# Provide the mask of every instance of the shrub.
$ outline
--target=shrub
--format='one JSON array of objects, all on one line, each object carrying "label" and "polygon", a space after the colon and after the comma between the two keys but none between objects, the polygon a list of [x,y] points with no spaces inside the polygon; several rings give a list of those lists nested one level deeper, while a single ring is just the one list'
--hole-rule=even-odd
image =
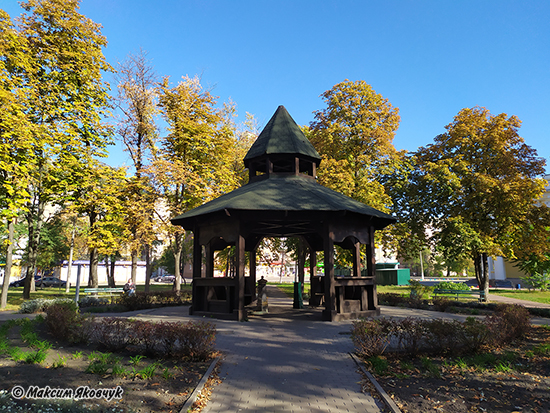
[{"label": "shrub", "polygon": [[352,322],[351,338],[359,356],[367,358],[383,354],[385,350],[390,343],[391,334],[393,330],[394,323],[386,319],[371,319],[367,320],[363,319]]},{"label": "shrub", "polygon": [[399,346],[403,350],[409,354],[416,355],[420,351],[423,339],[425,338],[427,334],[426,321],[417,318],[407,317],[396,324],[396,334]]},{"label": "shrub", "polygon": [[166,357],[183,358],[193,360],[206,360],[213,356],[216,330],[214,324],[206,322],[190,322],[186,323],[176,322],[161,322],[157,323],[139,320],[130,320],[123,318],[104,318],[96,324],[93,340],[100,344],[105,348],[112,351],[121,351],[130,345],[136,347],[139,352]]},{"label": "shrub", "polygon": [[20,307],[19,313],[27,314],[41,312],[45,312],[48,307],[54,304],[73,303],[75,302],[70,298],[45,299],[40,298],[38,299],[28,300],[23,302]]},{"label": "shrub", "polygon": [[426,286],[415,280],[411,280],[409,281],[410,289],[410,299],[413,300],[422,300],[424,296],[424,295],[429,294],[432,289],[431,287]]},{"label": "shrub", "polygon": [[74,343],[86,341],[89,328],[87,325],[88,323],[78,312],[78,306],[73,300],[65,300],[51,304],[46,307],[46,324],[52,335],[58,339]]},{"label": "shrub", "polygon": [[178,292],[174,291],[159,291],[155,292],[137,292],[131,295],[124,295],[117,299],[117,303],[125,306],[129,310],[133,311],[134,310],[145,309],[160,306],[169,306],[190,304],[191,300],[191,293],[188,291],[182,291]]},{"label": "shrub", "polygon": [[463,348],[463,352],[472,353],[476,353],[489,344],[491,339],[491,332],[486,322],[483,322],[473,317],[467,317],[464,323],[462,323],[464,328],[462,336],[456,338],[461,341]]},{"label": "shrub", "polygon": [[29,300],[25,301],[21,304],[19,312],[24,314],[28,314],[45,311],[44,310],[47,301],[49,301],[50,300],[43,299],[39,298],[41,299],[37,299]]},{"label": "shrub", "polygon": [[125,318],[108,317],[110,318],[103,318],[98,322],[95,323],[95,327],[91,336],[92,341],[96,342],[106,349],[113,351],[119,351],[124,349],[129,344],[130,344],[133,338],[131,331],[133,321]]},{"label": "shrub", "polygon": [[462,340],[456,339],[463,336],[464,327],[463,324],[456,320],[434,319],[424,323],[424,327],[426,331],[426,344],[430,350],[430,351],[438,354],[453,353],[457,352],[461,348],[463,344]]},{"label": "shrub", "polygon": [[493,344],[497,346],[515,339],[524,337],[531,327],[530,316],[529,311],[521,305],[500,304],[496,306],[495,314],[487,317],[487,323],[492,334],[493,340]]},{"label": "shrub", "polygon": [[470,290],[469,286],[464,283],[457,283],[449,281],[442,281],[435,285],[434,289],[453,290]]},{"label": "shrub", "polygon": [[433,303],[435,310],[442,312],[444,312],[450,307],[455,304],[453,300],[448,299],[450,298],[442,297],[437,297],[433,299]]},{"label": "shrub", "polygon": [[409,302],[409,298],[399,294],[395,293],[379,293],[378,295],[378,299],[381,304],[383,304],[392,306],[396,306],[400,304],[407,303]]},{"label": "shrub", "polygon": [[79,299],[79,304],[81,308],[86,307],[94,307],[108,305],[110,301],[109,300],[109,299],[105,297],[87,296],[86,296]]},{"label": "shrub", "polygon": [[470,316],[464,323],[454,320],[437,319],[427,320],[409,317],[402,320],[375,319],[354,321],[352,325],[351,337],[357,353],[364,358],[380,356],[393,341],[395,350],[404,352],[413,356],[426,351],[432,355],[441,354],[477,353],[489,344],[492,336],[492,332],[485,323]]},{"label": "shrub", "polygon": [[176,330],[176,344],[172,349],[170,356],[194,360],[206,360],[210,358],[214,351],[216,328],[214,324],[207,322],[190,322],[186,323],[178,323],[181,325]]},{"label": "shrub", "polygon": [[157,323],[153,323],[148,321],[134,320],[129,326],[129,333],[130,342],[143,348],[143,353],[150,355],[154,354],[159,340],[159,335],[162,334],[159,330]]}]

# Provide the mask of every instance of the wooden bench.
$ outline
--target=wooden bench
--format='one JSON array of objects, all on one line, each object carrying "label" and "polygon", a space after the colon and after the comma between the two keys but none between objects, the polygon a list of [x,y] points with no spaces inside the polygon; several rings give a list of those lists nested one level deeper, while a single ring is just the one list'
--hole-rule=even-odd
[{"label": "wooden bench", "polygon": [[439,295],[454,295],[458,301],[459,296],[465,295],[470,296],[475,295],[479,296],[478,299],[480,301],[486,301],[485,291],[475,290],[460,290],[438,289],[434,289],[432,298],[435,298]]},{"label": "wooden bench", "polygon": [[123,288],[118,288],[104,287],[102,288],[85,288],[84,290],[84,294],[91,295],[106,295],[110,297],[112,304],[113,296],[120,294],[124,292]]}]

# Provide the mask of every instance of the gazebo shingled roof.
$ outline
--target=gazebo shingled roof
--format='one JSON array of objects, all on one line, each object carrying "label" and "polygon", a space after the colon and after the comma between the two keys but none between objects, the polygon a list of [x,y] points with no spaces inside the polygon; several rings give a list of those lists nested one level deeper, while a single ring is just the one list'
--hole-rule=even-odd
[{"label": "gazebo shingled roof", "polygon": [[[246,317],[245,305],[255,298],[255,250],[263,236],[302,236],[311,252],[312,274],[316,261],[315,251],[325,251],[324,277],[311,276],[312,297],[318,291],[309,304],[318,305],[325,299],[324,319],[331,320],[370,315],[378,312],[374,279],[374,232],[396,221],[392,216],[316,183],[316,168],[322,159],[283,106],[279,107],[243,160],[249,171],[249,183],[231,192],[172,219],[172,223],[194,232],[193,295],[192,314],[231,314],[240,320]],[[214,251],[225,248],[228,244],[237,246],[236,274],[234,278],[213,278]],[[354,260],[353,277],[334,279],[334,244],[353,250]],[[367,265],[366,276],[361,276],[360,245],[366,244]],[[244,277],[244,250],[251,253],[250,277]],[[205,274],[201,272],[203,246],[206,250]],[[303,280],[303,265],[300,274]]]},{"label": "gazebo shingled roof", "polygon": [[293,155],[297,154],[303,157],[313,160],[319,165],[321,157],[292,118],[284,106],[279,106],[275,113],[260,134],[243,159],[246,168],[248,168],[251,161],[269,155],[283,155]]}]

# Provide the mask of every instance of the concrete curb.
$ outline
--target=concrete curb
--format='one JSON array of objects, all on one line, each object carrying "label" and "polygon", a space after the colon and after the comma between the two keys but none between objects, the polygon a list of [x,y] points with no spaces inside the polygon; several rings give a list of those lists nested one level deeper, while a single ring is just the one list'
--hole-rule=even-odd
[{"label": "concrete curb", "polygon": [[371,382],[373,384],[380,395],[384,402],[391,411],[393,413],[402,413],[396,404],[375,379],[370,372],[365,369],[362,363],[360,363],[352,353],[349,353],[351,357],[358,366]]},{"label": "concrete curb", "polygon": [[193,404],[196,400],[202,391],[207,381],[218,362],[221,360],[221,357],[216,357],[212,362],[208,369],[200,381],[195,389],[185,403],[179,413],[187,413],[191,408]]}]

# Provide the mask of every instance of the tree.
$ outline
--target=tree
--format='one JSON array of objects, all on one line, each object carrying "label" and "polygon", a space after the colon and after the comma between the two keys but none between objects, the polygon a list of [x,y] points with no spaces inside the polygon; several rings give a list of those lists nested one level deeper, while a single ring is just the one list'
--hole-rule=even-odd
[{"label": "tree", "polygon": [[55,202],[59,203],[78,186],[78,177],[71,173],[76,166],[94,156],[104,156],[106,145],[110,143],[110,130],[103,122],[103,117],[108,114],[108,87],[101,77],[103,72],[111,70],[104,58],[102,51],[107,42],[100,32],[100,26],[78,13],[79,0],[29,0],[21,4],[26,13],[19,18],[19,32],[28,44],[27,54],[30,64],[23,67],[24,89],[34,99],[25,106],[25,113],[33,127],[33,155],[36,159],[28,175],[30,181],[27,190],[30,195],[26,208],[26,217],[28,228],[28,252],[29,266],[23,296],[28,299],[37,259],[45,207]]},{"label": "tree", "polygon": [[132,282],[136,282],[137,261],[139,252],[145,247],[147,264],[146,269],[146,291],[149,285],[149,276],[151,272],[150,259],[151,247],[155,237],[151,230],[156,201],[150,179],[147,175],[147,169],[152,163],[156,151],[157,127],[155,121],[155,117],[158,112],[157,103],[157,79],[152,67],[147,60],[145,51],[140,50],[138,54],[130,55],[120,66],[118,72],[118,96],[116,100],[117,107],[122,115],[118,125],[118,132],[132,160],[135,171],[134,177],[128,181],[129,198],[128,225],[132,235],[131,248],[132,267],[131,274]]},{"label": "tree", "polygon": [[527,216],[527,222],[525,226],[521,227],[519,233],[517,234],[518,244],[513,261],[518,268],[527,274],[524,279],[534,287],[543,290],[547,290],[550,284],[550,207],[544,205],[535,205]]},{"label": "tree", "polygon": [[[381,95],[376,93],[364,80],[356,81],[344,80],[322,94],[326,108],[315,113],[315,119],[305,133],[322,158],[318,173],[318,182],[323,185],[384,212],[389,212],[392,204],[392,200],[383,184],[385,177],[399,167],[404,155],[396,150],[393,145],[393,138],[399,126],[400,119],[397,108]],[[377,243],[382,242],[386,249],[396,249],[391,245],[398,242],[396,229],[390,228],[376,233]],[[343,264],[352,257],[349,252],[338,249],[337,254]]]},{"label": "tree", "polygon": [[[168,124],[168,135],[160,140],[159,155],[154,165],[155,177],[158,186],[162,192],[170,218],[174,217],[235,188],[238,183],[233,165],[232,150],[235,146],[234,131],[228,119],[228,106],[223,109],[216,108],[216,98],[208,91],[203,90],[198,78],[185,77],[174,87],[170,87],[169,78],[164,78],[160,88],[160,97],[159,102],[163,116]],[[175,263],[175,289],[180,290],[180,263],[185,235],[184,231],[168,224],[165,228],[172,238]]]},{"label": "tree", "polygon": [[320,183],[381,210],[387,210],[391,202],[379,180],[379,176],[394,166],[398,153],[395,149],[392,142],[400,120],[398,110],[364,81],[353,81],[345,80],[322,94],[326,108],[315,113],[315,119],[310,125],[309,139],[322,157],[322,161],[318,173]]},{"label": "tree", "polygon": [[7,296],[12,267],[12,261],[15,221],[17,216],[24,208],[29,199],[28,186],[28,173],[34,162],[32,127],[25,110],[28,101],[32,99],[32,94],[25,92],[25,81],[24,72],[30,70],[30,63],[26,39],[17,31],[6,12],[0,9],[0,222],[7,223],[8,236],[2,248],[5,252],[6,261],[0,303],[0,309],[6,308]]},{"label": "tree", "polygon": [[436,137],[433,144],[421,148],[414,154],[416,169],[412,175],[410,193],[418,194],[412,202],[416,209],[414,216],[417,221],[417,233],[420,238],[432,231],[431,238],[448,256],[458,258],[467,254],[473,259],[476,277],[480,287],[488,293],[488,272],[487,257],[499,255],[513,257],[519,249],[518,234],[528,222],[528,217],[538,199],[544,191],[544,181],[540,177],[544,172],[545,161],[537,156],[536,150],[528,146],[520,136],[518,131],[521,123],[517,117],[504,114],[492,115],[485,107],[464,108],[446,128],[447,132]]},{"label": "tree", "polygon": [[98,278],[97,271],[100,254],[107,255],[115,254],[119,250],[121,245],[129,235],[125,230],[124,220],[126,212],[126,177],[124,168],[114,168],[91,159],[89,164],[80,166],[81,173],[87,178],[81,180],[81,185],[73,195],[73,201],[69,209],[87,217],[89,221],[87,237],[90,265],[88,287],[98,288]]}]

